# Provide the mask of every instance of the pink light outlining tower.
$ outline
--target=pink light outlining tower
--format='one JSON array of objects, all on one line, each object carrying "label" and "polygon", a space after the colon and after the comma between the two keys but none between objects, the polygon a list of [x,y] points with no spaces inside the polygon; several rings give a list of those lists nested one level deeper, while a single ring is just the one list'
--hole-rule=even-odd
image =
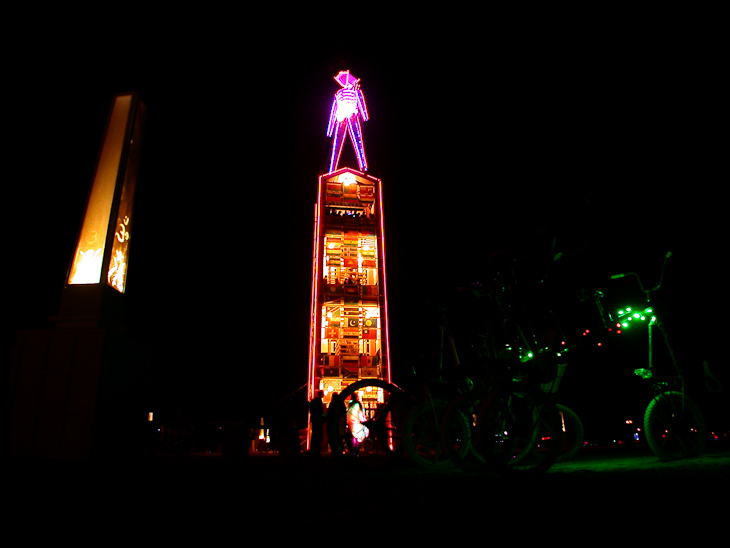
[{"label": "pink light outlining tower", "polygon": [[[324,403],[329,404],[334,393],[339,393],[350,384],[362,379],[373,378],[391,381],[389,349],[382,180],[365,173],[367,165],[362,139],[360,120],[367,120],[368,116],[358,79],[344,70],[334,78],[342,87],[335,96],[328,127],[328,135],[333,136],[332,151],[328,173],[319,176],[317,202],[315,206],[309,352],[308,399],[322,390]],[[351,136],[360,170],[337,166],[347,131]]]}]

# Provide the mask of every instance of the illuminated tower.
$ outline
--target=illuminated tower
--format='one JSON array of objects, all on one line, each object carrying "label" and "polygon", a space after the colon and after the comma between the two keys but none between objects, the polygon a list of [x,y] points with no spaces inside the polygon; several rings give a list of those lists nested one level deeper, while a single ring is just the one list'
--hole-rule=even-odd
[{"label": "illuminated tower", "polygon": [[136,93],[122,93],[114,96],[111,109],[75,251],[62,297],[60,313],[64,321],[97,321],[100,317],[117,315],[126,287],[135,190],[140,151],[141,132],[146,109]]},{"label": "illuminated tower", "polygon": [[[308,398],[312,398],[319,389],[324,391],[324,402],[329,404],[332,394],[363,378],[375,378],[390,381],[390,371],[382,189],[382,181],[368,174],[360,122],[368,118],[363,95],[359,88],[360,81],[344,70],[334,78],[342,87],[335,96],[327,134],[334,137],[328,173],[319,177],[318,196],[315,208],[312,289],[310,332]],[[360,170],[338,167],[342,146],[348,133],[354,146]]]},{"label": "illuminated tower", "polygon": [[119,439],[131,453],[142,449],[146,440],[148,410],[145,392],[146,364],[145,352],[125,327],[123,314],[132,228],[133,206],[141,149],[141,140],[146,108],[135,92],[114,95],[71,265],[61,297],[59,312],[50,328],[18,330],[16,336],[5,406],[6,426],[0,434],[0,445],[8,456],[70,460],[85,460],[98,456],[105,458],[119,454]]}]

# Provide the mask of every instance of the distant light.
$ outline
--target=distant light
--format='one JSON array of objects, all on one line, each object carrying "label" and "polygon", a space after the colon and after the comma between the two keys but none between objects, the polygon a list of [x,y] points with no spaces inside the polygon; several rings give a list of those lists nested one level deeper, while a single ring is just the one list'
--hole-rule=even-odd
[{"label": "distant light", "polygon": [[148,422],[152,422],[153,420],[153,412],[149,412],[148,415]]}]

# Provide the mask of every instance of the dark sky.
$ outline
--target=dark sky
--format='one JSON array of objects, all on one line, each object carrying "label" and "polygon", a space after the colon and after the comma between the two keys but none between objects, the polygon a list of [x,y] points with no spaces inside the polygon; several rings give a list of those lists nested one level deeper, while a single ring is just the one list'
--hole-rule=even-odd
[{"label": "dark sky", "polygon": [[[313,212],[318,174],[322,171],[329,145],[325,130],[338,70],[348,69],[361,80],[372,119],[363,126],[371,173],[383,179],[394,356],[410,354],[416,313],[424,302],[483,275],[489,253],[504,247],[516,249],[538,228],[557,235],[565,254],[565,285],[593,285],[609,291],[608,276],[616,271],[638,270],[654,276],[668,247],[676,250],[667,281],[684,307],[707,311],[719,279],[722,192],[715,168],[719,161],[719,78],[713,68],[712,37],[673,36],[671,42],[641,31],[591,37],[590,29],[575,35],[465,33],[455,40],[428,29],[399,37],[385,31],[358,41],[316,31],[291,34],[275,25],[258,35],[207,28],[205,33],[172,23],[163,35],[134,27],[131,47],[114,45],[121,34],[110,31],[94,35],[54,34],[11,87],[15,142],[13,160],[25,168],[8,183],[18,195],[11,204],[23,214],[9,231],[14,265],[9,325],[28,324],[55,313],[113,93],[138,90],[149,111],[143,147],[128,286],[129,322],[151,348],[154,381],[161,402],[238,410],[242,402],[264,405],[305,383]],[[697,331],[709,340],[713,327],[703,324]]]}]

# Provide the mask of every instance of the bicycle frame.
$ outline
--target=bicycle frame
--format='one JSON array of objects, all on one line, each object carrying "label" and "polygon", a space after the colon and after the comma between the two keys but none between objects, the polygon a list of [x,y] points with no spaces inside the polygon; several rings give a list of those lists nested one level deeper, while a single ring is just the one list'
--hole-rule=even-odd
[{"label": "bicycle frame", "polygon": [[[631,324],[637,321],[645,321],[649,316],[648,331],[648,366],[644,368],[638,368],[633,372],[638,376],[650,382],[655,394],[659,393],[665,389],[670,382],[678,383],[678,386],[672,386],[684,395],[685,387],[684,377],[665,328],[652,304],[651,295],[661,288],[667,262],[673,253],[669,251],[665,255],[661,270],[658,284],[651,288],[645,288],[639,275],[634,272],[630,272],[612,275],[610,279],[617,279],[629,276],[635,277],[642,292],[645,296],[646,307],[640,312],[627,308],[618,311],[616,327],[629,328]],[[654,328],[661,332],[675,373],[675,376],[656,376],[654,372]]]},{"label": "bicycle frame", "polygon": [[[455,387],[457,392],[464,390],[470,390],[473,386],[474,381],[471,374],[471,367],[475,365],[480,365],[479,361],[470,360],[462,362],[444,310],[441,310],[439,324],[439,350],[438,371],[427,373],[423,378],[428,397],[431,397],[430,390],[431,386],[429,380],[434,377],[443,382],[442,374],[448,372],[451,379],[447,383]],[[445,346],[448,346],[448,351],[452,359],[451,367],[446,366],[445,362],[446,351]]]},{"label": "bicycle frame", "polygon": [[[629,309],[619,310],[617,328],[629,328],[632,323],[649,320],[648,327],[648,367],[635,369],[634,373],[650,384],[653,395],[644,415],[644,431],[648,445],[660,460],[666,461],[696,456],[702,453],[707,439],[706,425],[700,409],[686,393],[684,376],[669,340],[668,334],[651,303],[651,295],[661,288],[666,264],[672,254],[669,250],[664,258],[658,284],[651,288],[645,288],[638,274],[631,272],[612,275],[611,280],[631,276],[635,277],[646,300],[646,308],[640,312]],[[659,376],[654,373],[654,328],[660,329],[674,369],[674,375]],[[704,366],[706,374],[710,370],[705,362]]]}]

